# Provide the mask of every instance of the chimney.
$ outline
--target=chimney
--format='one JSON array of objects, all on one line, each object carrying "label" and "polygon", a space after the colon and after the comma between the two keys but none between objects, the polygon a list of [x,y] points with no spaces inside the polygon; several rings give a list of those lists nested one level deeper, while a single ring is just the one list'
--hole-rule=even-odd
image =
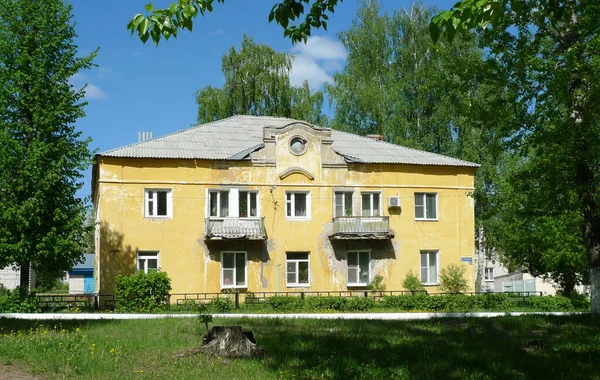
[{"label": "chimney", "polygon": [[153,132],[138,132],[138,142],[141,142],[153,139]]},{"label": "chimney", "polygon": [[377,141],[384,141],[384,136],[379,134],[368,134],[370,135],[366,135],[366,137]]}]

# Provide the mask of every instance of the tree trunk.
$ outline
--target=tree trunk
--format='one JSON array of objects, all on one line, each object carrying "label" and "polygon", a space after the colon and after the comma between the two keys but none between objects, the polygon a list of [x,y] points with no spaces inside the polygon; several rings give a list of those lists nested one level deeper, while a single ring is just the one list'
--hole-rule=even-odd
[{"label": "tree trunk", "polygon": [[21,291],[25,292],[28,294],[30,291],[30,263],[28,262],[24,262],[26,263],[21,263],[20,268],[20,285]]},{"label": "tree trunk", "polygon": [[590,267],[591,301],[591,311],[593,316],[600,316],[600,267]]},{"label": "tree trunk", "polygon": [[262,355],[262,350],[257,346],[252,332],[243,332],[241,326],[213,326],[210,330],[205,333],[203,337],[203,351],[215,357],[228,358],[254,357]]}]

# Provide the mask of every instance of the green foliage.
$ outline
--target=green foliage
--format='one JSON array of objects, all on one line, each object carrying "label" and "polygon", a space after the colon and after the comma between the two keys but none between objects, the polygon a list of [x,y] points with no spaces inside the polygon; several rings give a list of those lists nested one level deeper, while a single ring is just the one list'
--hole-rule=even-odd
[{"label": "green foliage", "polygon": [[232,310],[233,306],[231,300],[227,297],[219,297],[212,299],[212,300],[209,305],[209,307],[213,312],[220,313],[226,313]]},{"label": "green foliage", "polygon": [[422,294],[391,296],[384,296],[381,302],[383,307],[393,310],[404,311],[436,311],[440,312],[449,311],[462,311],[485,310],[494,311],[505,310],[511,307],[512,303],[508,295],[503,293],[496,294],[488,294],[467,296],[462,294],[446,295],[432,295]]},{"label": "green foliage", "polygon": [[114,295],[115,303],[115,310],[118,312],[139,312],[146,313],[166,310],[169,306],[169,293],[171,290],[171,280],[165,272],[157,271],[151,271],[147,274],[141,271],[133,275],[119,275],[115,280],[115,291]]},{"label": "green foliage", "polygon": [[367,285],[368,289],[374,292],[378,292],[385,291],[386,287],[385,283],[384,282],[384,278],[382,275],[376,274]]},{"label": "green foliage", "polygon": [[462,265],[458,264],[451,264],[444,268],[440,272],[440,288],[444,291],[452,293],[460,293],[468,290],[468,286],[467,281],[465,277],[466,268]]},{"label": "green foliage", "polygon": [[50,0],[41,2],[0,0],[0,235],[0,266],[17,265],[21,267],[22,284],[27,280],[29,264],[35,269],[38,280],[43,281],[58,278],[80,260],[85,249],[85,200],[75,195],[82,187],[83,172],[91,164],[92,156],[88,146],[90,141],[82,139],[81,132],[75,129],[76,120],[85,115],[83,110],[85,89],[76,89],[68,82],[82,70],[90,68],[96,52],[81,58],[74,41],[76,37],[71,11],[72,6],[61,0]]},{"label": "green foliage", "polygon": [[[140,39],[144,44],[150,37],[157,46],[162,38],[168,40],[171,36],[176,37],[179,31],[185,29],[192,31],[193,27],[193,21],[199,14],[204,16],[206,12],[212,12],[214,0],[179,0],[172,3],[166,8],[155,8],[151,2],[145,6],[148,16],[137,14],[130,21],[127,26],[133,36],[136,31]],[[269,22],[274,21],[284,29],[284,36],[290,38],[293,43],[306,41],[312,30],[322,28],[327,31],[328,14],[334,13],[337,4],[344,0],[285,0],[273,6],[268,17]],[[304,14],[305,20],[297,25],[290,25],[290,22],[299,19]],[[309,10],[305,12],[305,4],[310,5]],[[221,4],[226,0],[215,0]]]},{"label": "green foliage", "polygon": [[255,43],[252,38],[244,35],[239,51],[232,46],[227,54],[223,55],[222,70],[225,77],[225,85],[221,88],[216,88],[209,85],[196,92],[196,99],[198,106],[198,122],[203,123],[221,119],[235,115],[241,115],[248,114],[252,115],[289,117],[310,122],[316,124],[323,124],[328,121],[322,113],[323,93],[319,91],[311,92],[307,81],[300,87],[291,87],[289,77],[293,58],[290,54],[277,52],[267,45]]},{"label": "green foliage", "polygon": [[37,298],[34,293],[27,294],[29,292],[23,291],[19,286],[12,291],[9,291],[5,289],[0,290],[0,312],[7,313],[34,313],[41,312],[41,309],[38,304]]},{"label": "green foliage", "polygon": [[325,297],[317,296],[309,296],[303,299],[298,296],[274,296],[267,299],[266,303],[270,309],[276,312],[363,312],[372,310],[376,307],[376,303],[374,299],[366,297],[341,297],[329,296]]},{"label": "green foliage", "polygon": [[566,297],[562,296],[533,296],[527,298],[527,305],[533,309],[545,311],[569,311],[573,310],[573,305],[570,299]]},{"label": "green foliage", "polygon": [[402,284],[403,288],[410,292],[415,293],[420,292],[425,290],[424,286],[421,282],[417,275],[414,274],[411,268],[407,274]]},{"label": "green foliage", "polygon": [[277,312],[286,312],[297,311],[302,309],[304,303],[302,299],[298,296],[274,296],[270,297],[266,300],[266,304],[273,310]]},{"label": "green foliage", "polygon": [[574,292],[568,296],[572,304],[574,309],[579,310],[589,311],[591,306],[591,304],[589,296],[585,294],[581,294],[576,292]]}]

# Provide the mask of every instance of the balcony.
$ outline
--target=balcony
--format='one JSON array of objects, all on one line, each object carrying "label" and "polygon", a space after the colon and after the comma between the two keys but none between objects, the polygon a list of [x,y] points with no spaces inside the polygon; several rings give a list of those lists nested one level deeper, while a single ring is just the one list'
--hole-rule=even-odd
[{"label": "balcony", "polygon": [[210,217],[205,219],[205,240],[224,240],[228,239],[247,240],[264,240],[267,238],[264,224],[264,218],[257,217],[247,218],[242,218],[228,217],[224,218]]},{"label": "balcony", "polygon": [[353,216],[351,217],[333,217],[333,223],[334,231],[330,238],[333,239],[392,239],[394,236],[389,227],[389,217],[363,217]]}]

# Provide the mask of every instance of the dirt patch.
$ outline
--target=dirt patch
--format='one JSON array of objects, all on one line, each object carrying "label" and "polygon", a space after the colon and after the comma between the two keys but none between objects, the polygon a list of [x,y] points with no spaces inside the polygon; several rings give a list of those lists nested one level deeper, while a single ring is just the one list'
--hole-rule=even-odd
[{"label": "dirt patch", "polygon": [[0,364],[0,380],[21,380],[40,379],[40,377],[33,376],[33,375],[27,372],[23,366],[16,364],[4,365],[6,364]]}]

